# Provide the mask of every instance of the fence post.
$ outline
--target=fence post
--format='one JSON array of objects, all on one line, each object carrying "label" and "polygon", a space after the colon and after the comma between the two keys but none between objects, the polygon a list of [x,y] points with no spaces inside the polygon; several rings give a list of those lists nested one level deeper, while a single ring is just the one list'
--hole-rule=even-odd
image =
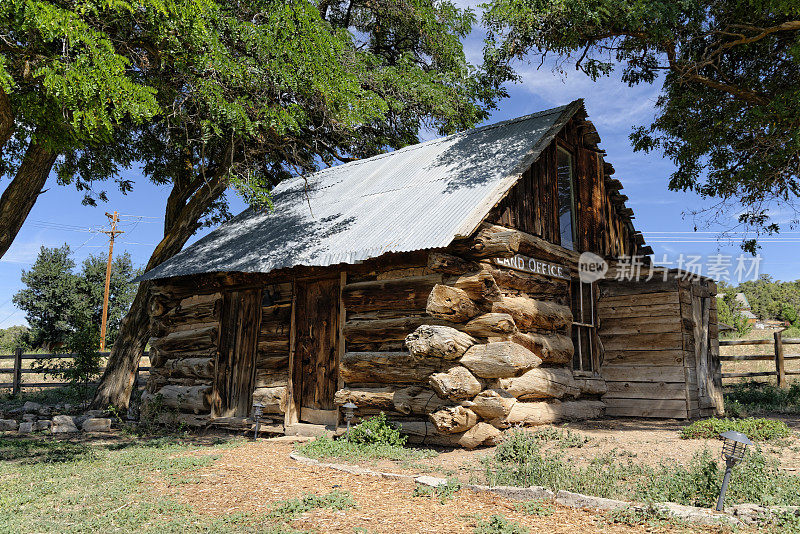
[{"label": "fence post", "polygon": [[782,342],[782,331],[774,332],[774,344],[775,360],[777,380],[777,385],[782,388],[786,386],[786,382],[784,362],[784,354]]},{"label": "fence post", "polygon": [[12,395],[16,396],[20,394],[21,386],[22,354],[24,349],[17,347],[14,352],[14,364],[12,384]]}]

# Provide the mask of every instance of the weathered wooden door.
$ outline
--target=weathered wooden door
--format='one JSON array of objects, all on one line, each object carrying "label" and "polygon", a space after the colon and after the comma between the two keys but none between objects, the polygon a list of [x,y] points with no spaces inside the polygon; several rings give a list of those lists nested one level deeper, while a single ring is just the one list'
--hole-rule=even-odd
[{"label": "weathered wooden door", "polygon": [[714,379],[716,370],[711,351],[712,343],[710,336],[710,312],[712,298],[707,289],[696,285],[691,288],[693,333],[695,342],[695,365],[698,387],[698,401],[701,412],[707,409],[715,407],[721,409],[722,395]]},{"label": "weathered wooden door", "polygon": [[212,416],[217,417],[246,417],[250,414],[255,367],[255,360],[261,317],[261,289],[244,289],[225,292],[220,327],[220,343],[216,363],[216,371],[212,399]]},{"label": "weathered wooden door", "polygon": [[296,293],[295,324],[295,348],[293,378],[294,401],[301,421],[319,424],[336,424],[337,413],[334,401],[338,378],[338,366],[337,349],[339,342],[339,278],[297,282]]}]

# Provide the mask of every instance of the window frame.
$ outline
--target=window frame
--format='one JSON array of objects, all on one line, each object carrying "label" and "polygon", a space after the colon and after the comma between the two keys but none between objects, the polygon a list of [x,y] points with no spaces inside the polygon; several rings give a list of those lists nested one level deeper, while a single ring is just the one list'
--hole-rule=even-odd
[{"label": "window frame", "polygon": [[[578,279],[572,279],[570,285],[570,305],[573,315],[573,322],[570,328],[570,333],[574,348],[574,353],[572,363],[573,374],[580,376],[598,376],[600,366],[597,317],[597,282],[587,284]],[[588,309],[590,322],[585,322],[587,308],[584,299],[584,288],[589,288],[589,298]],[[582,346],[583,335],[581,335],[585,330],[588,341],[587,347]],[[589,369],[584,367],[584,361],[589,363]],[[585,357],[585,351],[588,351],[588,358]],[[578,304],[577,310],[573,305]]]},{"label": "window frame", "polygon": [[570,179],[570,217],[572,240],[571,247],[565,246],[562,239],[561,217],[559,213],[557,218],[558,227],[559,245],[570,250],[577,251],[578,223],[578,199],[577,190],[576,167],[575,163],[576,157],[573,151],[569,148],[557,142],[555,146],[556,150],[555,167],[555,182],[556,198],[558,202],[558,209],[560,213],[560,201],[558,193],[559,183],[559,167],[558,163],[559,153],[562,152],[568,156],[570,164],[569,181]]}]

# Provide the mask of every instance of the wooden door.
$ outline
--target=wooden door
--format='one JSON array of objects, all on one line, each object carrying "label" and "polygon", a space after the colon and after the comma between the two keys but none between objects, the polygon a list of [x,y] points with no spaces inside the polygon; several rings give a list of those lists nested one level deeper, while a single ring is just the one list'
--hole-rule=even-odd
[{"label": "wooden door", "polygon": [[216,371],[212,397],[212,416],[217,417],[248,417],[251,409],[257,342],[261,318],[261,289],[244,289],[225,292],[220,327],[220,343],[215,366]]},{"label": "wooden door", "polygon": [[714,407],[721,409],[721,405],[716,407],[721,394],[714,380],[716,370],[711,349],[712,341],[710,337],[710,317],[711,299],[716,297],[711,296],[705,288],[693,286],[692,291],[692,304],[693,334],[695,342],[695,367],[697,375],[699,409],[703,412]]},{"label": "wooden door", "polygon": [[294,401],[301,421],[319,424],[336,424],[338,414],[334,402],[334,395],[337,389],[338,373],[338,362],[337,351],[339,340],[339,278],[310,281],[299,281],[296,286],[295,321],[295,348],[293,378]]}]

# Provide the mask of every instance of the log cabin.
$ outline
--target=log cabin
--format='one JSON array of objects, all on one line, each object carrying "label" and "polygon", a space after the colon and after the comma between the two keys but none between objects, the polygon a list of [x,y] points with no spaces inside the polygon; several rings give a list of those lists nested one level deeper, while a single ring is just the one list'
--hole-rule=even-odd
[{"label": "log cabin", "polygon": [[[504,428],[610,416],[687,419],[722,412],[715,283],[705,278],[688,279],[679,271],[654,268],[619,181],[599,146],[600,139],[580,99],[567,105],[426,142],[283,182],[272,191],[274,208],[250,208],[140,278],[149,285],[151,321],[151,369],[145,400],[159,399],[187,424],[247,425],[253,403],[261,403],[274,431],[289,434],[315,433],[342,425],[341,406],[352,400],[360,418],[383,412],[415,442],[470,447],[494,443]],[[612,266],[604,278],[588,283],[579,278],[580,257],[589,251]],[[611,276],[627,256],[645,257],[642,278],[631,280]]]}]

